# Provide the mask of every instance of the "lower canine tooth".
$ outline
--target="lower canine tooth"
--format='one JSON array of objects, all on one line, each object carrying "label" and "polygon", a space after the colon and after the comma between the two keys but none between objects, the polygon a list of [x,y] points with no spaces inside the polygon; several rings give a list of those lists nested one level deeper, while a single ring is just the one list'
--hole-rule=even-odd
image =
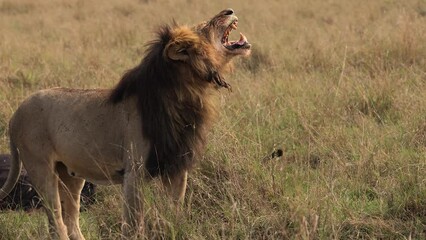
[{"label": "lower canine tooth", "polygon": [[240,31],[240,38],[239,42],[243,42],[241,41],[246,42],[247,40],[247,39]]}]

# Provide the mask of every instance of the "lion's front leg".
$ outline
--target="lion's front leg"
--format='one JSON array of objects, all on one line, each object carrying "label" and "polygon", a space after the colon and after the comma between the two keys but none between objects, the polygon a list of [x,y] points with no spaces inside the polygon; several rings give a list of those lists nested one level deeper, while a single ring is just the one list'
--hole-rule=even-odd
[{"label": "lion's front leg", "polygon": [[123,185],[124,203],[124,210],[122,230],[124,235],[125,239],[138,239],[138,236],[143,236],[143,223],[143,207],[142,184],[142,170],[131,163],[130,169],[125,173]]},{"label": "lion's front leg", "polygon": [[179,205],[183,204],[186,190],[187,182],[187,176],[188,172],[186,170],[182,170],[182,171],[176,173],[164,175],[162,177],[162,181],[164,186],[166,190],[175,202],[175,203]]}]

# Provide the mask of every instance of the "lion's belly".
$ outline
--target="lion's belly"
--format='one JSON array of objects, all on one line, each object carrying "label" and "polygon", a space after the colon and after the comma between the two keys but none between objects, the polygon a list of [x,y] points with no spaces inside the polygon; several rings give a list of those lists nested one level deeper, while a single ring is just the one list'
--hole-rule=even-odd
[{"label": "lion's belly", "polygon": [[66,166],[68,174],[71,176],[83,178],[94,183],[101,184],[118,184],[122,183],[125,170],[125,164],[121,158],[102,157],[101,155],[95,156],[91,155],[81,154],[78,156],[67,156],[63,153],[65,155],[58,155],[56,162],[57,161],[62,163]]}]

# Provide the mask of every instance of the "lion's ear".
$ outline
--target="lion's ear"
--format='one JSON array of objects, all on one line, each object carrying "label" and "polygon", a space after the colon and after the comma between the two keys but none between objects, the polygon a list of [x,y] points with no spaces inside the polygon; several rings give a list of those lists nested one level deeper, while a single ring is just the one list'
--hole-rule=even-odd
[{"label": "lion's ear", "polygon": [[166,46],[165,51],[165,55],[172,60],[179,61],[185,61],[189,59],[189,52],[188,52],[190,47],[187,43],[179,42],[172,42],[167,45]]}]

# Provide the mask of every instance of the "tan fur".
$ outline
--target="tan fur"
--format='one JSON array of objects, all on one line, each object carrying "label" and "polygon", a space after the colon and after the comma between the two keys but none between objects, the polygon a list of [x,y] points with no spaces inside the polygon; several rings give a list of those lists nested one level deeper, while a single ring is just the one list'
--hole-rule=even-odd
[{"label": "tan fur", "polygon": [[[20,168],[22,161],[33,183],[44,202],[49,221],[49,228],[52,238],[67,239],[84,239],[78,224],[80,192],[86,179],[99,184],[123,184],[124,206],[124,215],[123,232],[125,237],[136,236],[143,233],[141,184],[152,177],[161,176],[165,188],[176,201],[183,201],[186,187],[187,172],[202,152],[206,141],[205,137],[215,114],[215,106],[211,96],[218,87],[229,87],[221,75],[232,57],[239,54],[231,54],[220,48],[217,43],[217,35],[223,34],[223,24],[228,24],[230,15],[223,12],[214,17],[211,21],[216,23],[219,18],[226,23],[206,25],[192,29],[184,26],[164,26],[157,32],[157,39],[149,44],[146,55],[140,64],[126,73],[113,90],[85,90],[58,88],[39,91],[31,96],[22,103],[10,121],[10,141],[13,154],[12,171],[5,185],[0,192],[0,197],[4,197],[16,181],[16,173]],[[245,55],[248,50],[240,53]]]}]

